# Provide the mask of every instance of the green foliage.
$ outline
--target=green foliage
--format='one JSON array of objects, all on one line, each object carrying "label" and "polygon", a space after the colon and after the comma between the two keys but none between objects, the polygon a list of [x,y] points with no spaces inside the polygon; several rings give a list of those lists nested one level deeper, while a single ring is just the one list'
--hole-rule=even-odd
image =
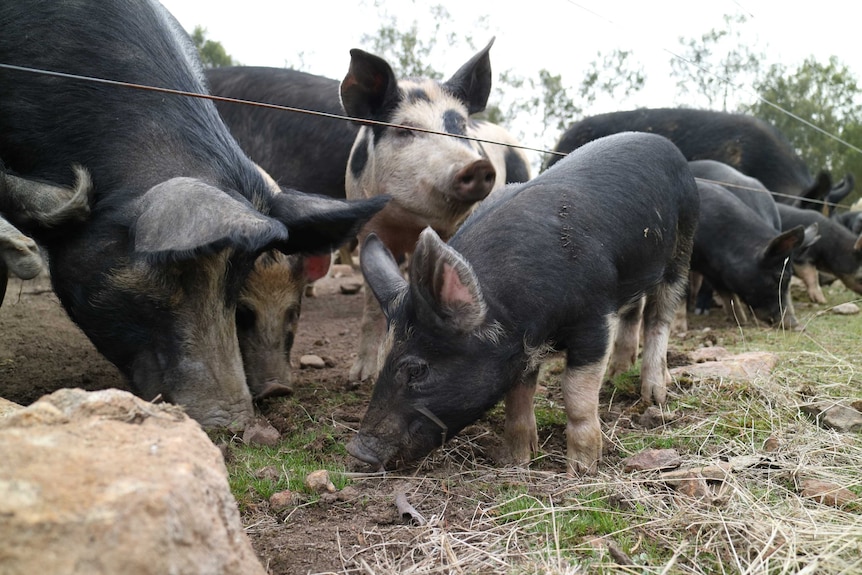
[{"label": "green foliage", "polygon": [[[381,13],[381,20],[384,22],[375,34],[363,34],[360,41],[371,52],[387,60],[398,77],[427,77],[435,79],[443,79],[443,74],[435,68],[433,57],[440,41],[445,45],[456,45],[462,41],[472,48],[473,42],[471,37],[459,35],[454,32],[443,33],[443,30],[453,30],[451,14],[440,4],[429,7],[430,16],[429,21],[434,22],[433,30],[427,38],[420,37],[419,24],[416,20],[405,26],[399,23],[397,18],[389,14]],[[382,2],[376,2],[377,8],[381,9]]]},{"label": "green foliage", "polygon": [[703,34],[699,39],[680,37],[679,41],[683,49],[680,55],[671,59],[671,75],[677,78],[678,94],[689,94],[694,101],[700,96],[708,101],[708,108],[715,109],[717,105],[723,110],[728,110],[728,101],[735,85],[743,84],[750,85],[760,74],[760,63],[765,57],[764,53],[753,51],[749,38],[743,36],[741,28],[747,21],[747,17],[740,15],[724,15],[725,28],[719,30],[713,29]]},{"label": "green foliage", "polygon": [[204,68],[212,68],[239,65],[226,51],[220,42],[214,41],[206,38],[206,29],[200,26],[196,26],[191,36],[191,38],[198,52]]},{"label": "green foliage", "polygon": [[[794,72],[779,64],[773,64],[756,86],[761,99],[747,108],[748,112],[772,124],[785,135],[812,171],[828,170],[838,179],[848,171],[862,176],[862,153],[857,151],[787,114],[784,110],[815,125],[822,130],[847,142],[860,142],[862,135],[862,106],[858,103],[859,89],[856,79],[848,67],[833,56],[825,65],[809,56]],[[860,195],[858,190],[843,203],[850,203]]]}]

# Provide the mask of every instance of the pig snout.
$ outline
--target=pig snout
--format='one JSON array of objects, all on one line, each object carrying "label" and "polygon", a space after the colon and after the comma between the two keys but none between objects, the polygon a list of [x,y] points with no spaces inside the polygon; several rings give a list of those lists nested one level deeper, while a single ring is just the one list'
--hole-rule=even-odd
[{"label": "pig snout", "polygon": [[496,178],[496,172],[491,162],[486,159],[480,159],[459,170],[454,176],[453,189],[454,195],[460,200],[466,202],[477,202],[482,200],[490,193],[494,186]]},{"label": "pig snout", "polygon": [[258,400],[272,397],[276,397],[292,395],[293,391],[292,387],[289,382],[286,384],[277,379],[268,379],[261,385],[254,387],[250,386],[254,399]]},{"label": "pig snout", "polygon": [[346,448],[349,454],[363,462],[373,466],[382,468],[384,464],[377,453],[373,448],[366,444],[367,440],[371,439],[360,434],[355,436],[347,443]]}]

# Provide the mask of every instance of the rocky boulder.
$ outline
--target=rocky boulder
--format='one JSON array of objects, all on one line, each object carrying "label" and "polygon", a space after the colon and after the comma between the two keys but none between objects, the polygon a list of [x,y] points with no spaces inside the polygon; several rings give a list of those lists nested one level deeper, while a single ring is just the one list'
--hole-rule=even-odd
[{"label": "rocky boulder", "polygon": [[9,575],[29,575],[35,573],[156,575],[169,574],[265,574],[242,527],[236,504],[229,490],[225,465],[221,454],[198,425],[175,406],[150,404],[120,390],[90,392],[64,388],[0,419],[0,572]]}]

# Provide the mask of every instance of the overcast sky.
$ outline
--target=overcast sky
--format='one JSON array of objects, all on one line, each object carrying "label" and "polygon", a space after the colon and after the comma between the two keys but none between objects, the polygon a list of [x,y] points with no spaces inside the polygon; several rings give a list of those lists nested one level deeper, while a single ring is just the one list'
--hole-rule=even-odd
[{"label": "overcast sky", "polygon": [[[761,0],[657,0],[653,2],[626,0],[534,0],[530,2],[508,2],[435,0],[429,3],[400,0],[383,0],[381,9],[371,0],[348,2],[329,0],[282,1],[270,0],[161,0],[189,32],[199,24],[207,29],[207,37],[222,43],[228,53],[244,65],[301,66],[309,72],[340,79],[347,70],[350,48],[361,47],[362,34],[373,34],[380,28],[384,9],[406,27],[416,20],[429,35],[433,29],[428,5],[444,4],[458,33],[471,36],[478,48],[496,35],[490,58],[495,72],[506,70],[531,78],[544,67],[575,87],[598,51],[608,54],[617,48],[631,50],[646,72],[646,90],[626,102],[603,102],[591,113],[645,106],[677,106],[675,80],[669,78],[671,53],[680,49],[678,37],[698,37],[709,30],[723,27],[723,14],[745,14],[750,20],[743,27],[746,43],[767,53],[767,63],[781,62],[792,68],[810,54],[823,62],[835,54],[859,79],[862,68],[859,34],[862,5],[834,0],[811,2],[784,2]],[[449,75],[474,53],[466,44],[441,47],[432,65]],[[738,97],[751,102],[753,95],[743,93]]]}]

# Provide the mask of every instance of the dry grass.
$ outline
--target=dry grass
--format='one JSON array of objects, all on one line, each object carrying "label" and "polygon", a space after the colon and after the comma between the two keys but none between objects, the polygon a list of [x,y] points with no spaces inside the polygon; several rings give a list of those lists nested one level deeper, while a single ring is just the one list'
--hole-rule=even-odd
[{"label": "dry grass", "polygon": [[[338,540],[342,567],[333,574],[519,574],[523,573],[702,574],[862,573],[862,441],[858,433],[822,429],[799,409],[804,402],[826,398],[846,403],[858,400],[862,373],[862,317],[834,320],[809,313],[809,329],[804,335],[731,328],[718,336],[732,351],[769,350],[779,355],[779,365],[769,377],[746,381],[711,378],[696,380],[673,392],[669,407],[677,416],[668,425],[649,430],[613,422],[603,425],[610,452],[596,475],[578,479],[555,471],[565,469],[563,455],[552,448],[529,468],[499,468],[488,462],[486,430],[479,426],[434,453],[408,475],[354,479],[356,487],[374,492],[406,491],[409,502],[429,521],[423,525],[375,525],[358,533],[359,544]],[[682,454],[685,469],[730,462],[733,468],[724,479],[707,481],[708,491],[695,497],[676,490],[656,472],[624,472],[620,459],[654,444],[673,447]],[[854,492],[858,500],[839,509],[802,496],[801,482],[814,478]],[[696,346],[696,338],[681,345]]]}]

